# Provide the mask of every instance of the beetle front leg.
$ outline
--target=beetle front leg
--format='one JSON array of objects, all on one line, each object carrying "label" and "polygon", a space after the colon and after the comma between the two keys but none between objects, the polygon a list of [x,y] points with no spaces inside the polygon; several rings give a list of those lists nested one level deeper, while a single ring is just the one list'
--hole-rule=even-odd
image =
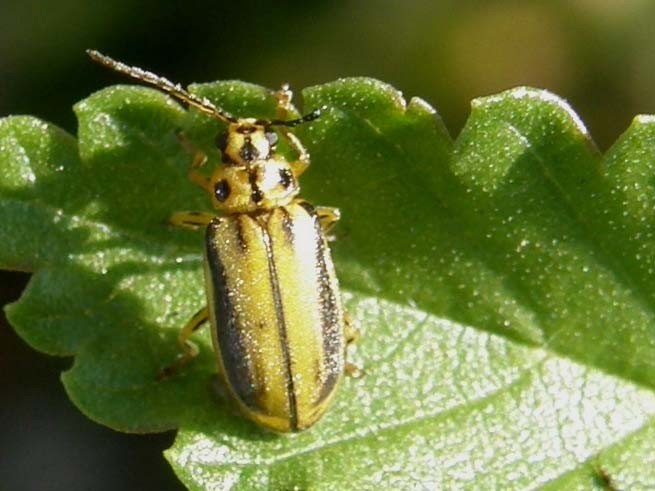
[{"label": "beetle front leg", "polygon": [[192,161],[188,173],[189,180],[206,191],[210,189],[209,183],[209,179],[197,170],[207,163],[207,155],[195,146],[181,131],[177,131],[176,136],[178,140],[183,147],[192,157]]},{"label": "beetle front leg", "polygon": [[289,163],[295,176],[298,177],[306,171],[310,164],[310,156],[308,151],[296,136],[286,127],[283,126],[278,129],[286,139],[293,151],[298,155],[297,159]]},{"label": "beetle front leg", "polygon": [[278,129],[286,139],[290,147],[297,154],[297,159],[289,164],[296,177],[298,177],[306,171],[310,164],[310,155],[308,151],[296,136],[292,133],[288,127],[282,126]]},{"label": "beetle front leg", "polygon": [[280,120],[286,120],[290,112],[293,111],[293,106],[291,105],[291,101],[293,97],[293,93],[290,88],[289,84],[285,82],[281,84],[281,86],[279,90],[275,92],[275,96],[277,100],[276,118]]},{"label": "beetle front leg", "polygon": [[182,352],[172,364],[161,369],[159,376],[160,381],[167,378],[177,372],[199,354],[199,350],[196,344],[189,340],[190,336],[206,322],[208,321],[209,315],[208,306],[201,309],[187,322],[178,335],[178,343]]},{"label": "beetle front leg", "polygon": [[[307,169],[310,163],[310,158],[309,153],[301,142],[294,134],[290,132],[289,128],[284,126],[280,126],[279,130],[286,139],[290,146],[297,155],[297,160],[290,163],[295,176],[298,177]],[[293,111],[293,107],[291,104],[293,94],[288,84],[284,83],[281,87],[275,94],[278,102],[276,112],[277,119],[282,120],[287,120],[289,113]]]},{"label": "beetle front leg", "polygon": [[301,143],[298,138],[287,130],[281,130],[290,145],[298,155],[298,159],[289,163],[296,177],[298,177],[306,171],[310,163],[310,157],[309,153]]},{"label": "beetle front leg", "polygon": [[182,211],[173,213],[169,219],[169,223],[174,226],[196,230],[199,228],[208,226],[209,224],[215,216],[213,214],[205,212]]}]

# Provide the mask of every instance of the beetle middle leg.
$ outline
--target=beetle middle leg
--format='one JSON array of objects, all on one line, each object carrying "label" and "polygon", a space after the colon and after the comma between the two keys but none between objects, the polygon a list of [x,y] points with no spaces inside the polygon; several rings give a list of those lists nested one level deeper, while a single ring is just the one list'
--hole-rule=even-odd
[{"label": "beetle middle leg", "polygon": [[206,212],[202,212],[182,211],[173,213],[169,219],[169,223],[174,226],[192,229],[196,229],[208,226],[209,224],[216,215]]},{"label": "beetle middle leg", "polygon": [[207,155],[195,146],[181,131],[177,131],[176,136],[178,140],[183,147],[192,157],[192,161],[188,173],[189,179],[195,184],[205,190],[210,190],[209,179],[197,170],[207,163]]},{"label": "beetle middle leg", "polygon": [[178,344],[180,345],[182,352],[178,357],[173,364],[165,367],[160,371],[159,380],[165,379],[177,372],[199,354],[199,350],[196,344],[189,340],[190,336],[204,324],[209,318],[209,311],[207,305],[196,313],[183,327],[178,336]]}]

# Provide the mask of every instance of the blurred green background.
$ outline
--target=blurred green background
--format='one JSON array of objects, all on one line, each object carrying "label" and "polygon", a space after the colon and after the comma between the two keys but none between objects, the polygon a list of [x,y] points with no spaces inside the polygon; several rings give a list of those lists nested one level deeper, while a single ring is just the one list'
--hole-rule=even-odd
[{"label": "blurred green background", "polygon": [[[602,151],[607,149],[637,113],[655,113],[655,3],[651,0],[495,1],[300,1],[252,2],[188,1],[184,3],[118,0],[110,2],[0,0],[0,115],[33,114],[55,123],[74,133],[77,125],[70,106],[101,87],[127,81],[90,62],[83,51],[92,47],[123,61],[144,67],[183,83],[237,78],[275,88],[284,80],[297,89],[347,76],[367,75],[389,82],[409,97],[419,95],[438,110],[453,135],[457,135],[467,119],[471,99],[519,85],[547,88],[568,100],[582,118]],[[37,354],[19,340],[2,319],[0,328],[0,489],[44,490],[181,489],[159,453],[172,442],[173,434],[144,437],[121,435],[87,421],[67,400],[57,375],[72,362]],[[26,274],[0,273],[0,305],[16,299],[28,278]]]}]

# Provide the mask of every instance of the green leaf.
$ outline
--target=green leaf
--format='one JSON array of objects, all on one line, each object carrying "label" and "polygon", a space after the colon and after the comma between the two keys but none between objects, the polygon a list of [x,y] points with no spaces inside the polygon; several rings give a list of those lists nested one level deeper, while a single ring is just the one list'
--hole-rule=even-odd
[{"label": "green leaf", "polygon": [[[179,375],[158,383],[157,370],[175,358],[177,329],[203,304],[202,234],[172,229],[165,222],[174,210],[209,210],[209,201],[185,177],[190,158],[174,136],[178,128],[208,154],[211,165],[220,161],[212,143],[219,123],[181,107],[153,89],[117,86],[99,92],[78,104],[79,141],[33,117],[0,119],[0,265],[35,273],[20,301],[6,308],[15,329],[33,346],[47,353],[76,356],[74,365],[62,378],[72,401],[90,418],[121,431],[148,432],[179,428],[177,442],[165,453],[181,480],[192,489],[595,489],[608,477],[618,489],[643,489],[655,483],[655,343],[655,117],[640,116],[604,157],[599,154],[579,119],[564,102],[548,92],[521,88],[473,101],[472,115],[454,143],[432,109],[417,98],[407,104],[393,88],[370,79],[347,79],[303,91],[306,109],[328,104],[331,108],[318,120],[295,131],[312,153],[312,165],[303,178],[303,197],[317,204],[340,207],[343,215],[332,246],[348,309],[363,335],[350,358],[367,370],[363,379],[346,379],[329,414],[311,430],[290,437],[270,434],[249,423],[210,390],[215,370],[208,333],[197,334],[202,354]],[[272,117],[276,103],[270,91],[240,82],[195,85],[194,90],[239,116]]]}]

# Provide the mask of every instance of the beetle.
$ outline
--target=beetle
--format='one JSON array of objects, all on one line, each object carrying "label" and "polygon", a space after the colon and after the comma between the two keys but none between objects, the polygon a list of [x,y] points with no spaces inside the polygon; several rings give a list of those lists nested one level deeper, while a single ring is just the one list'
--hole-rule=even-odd
[{"label": "beetle", "polygon": [[[357,368],[345,362],[346,346],[357,336],[344,315],[337,279],[325,234],[340,218],[339,209],[313,206],[297,197],[300,190],[298,179],[310,164],[309,153],[289,128],[317,119],[325,108],[318,109],[298,119],[287,120],[292,94],[286,84],[277,93],[277,119],[239,118],[156,74],[115,60],[90,49],[87,54],[96,62],[154,87],[226,125],[216,140],[223,161],[208,178],[198,170],[206,163],[207,156],[196,149],[180,134],[180,142],[193,154],[189,179],[209,194],[216,213],[181,211],[171,215],[170,224],[193,229],[205,227],[205,256],[204,267],[207,303],[181,330],[178,340],[182,350],[176,362],[163,370],[161,378],[168,378],[198,354],[198,348],[190,339],[191,334],[209,320],[220,379],[243,414],[260,426],[280,433],[301,431],[315,424],[327,409],[346,370],[357,375]],[[297,155],[291,162],[277,151],[278,131]]]}]

